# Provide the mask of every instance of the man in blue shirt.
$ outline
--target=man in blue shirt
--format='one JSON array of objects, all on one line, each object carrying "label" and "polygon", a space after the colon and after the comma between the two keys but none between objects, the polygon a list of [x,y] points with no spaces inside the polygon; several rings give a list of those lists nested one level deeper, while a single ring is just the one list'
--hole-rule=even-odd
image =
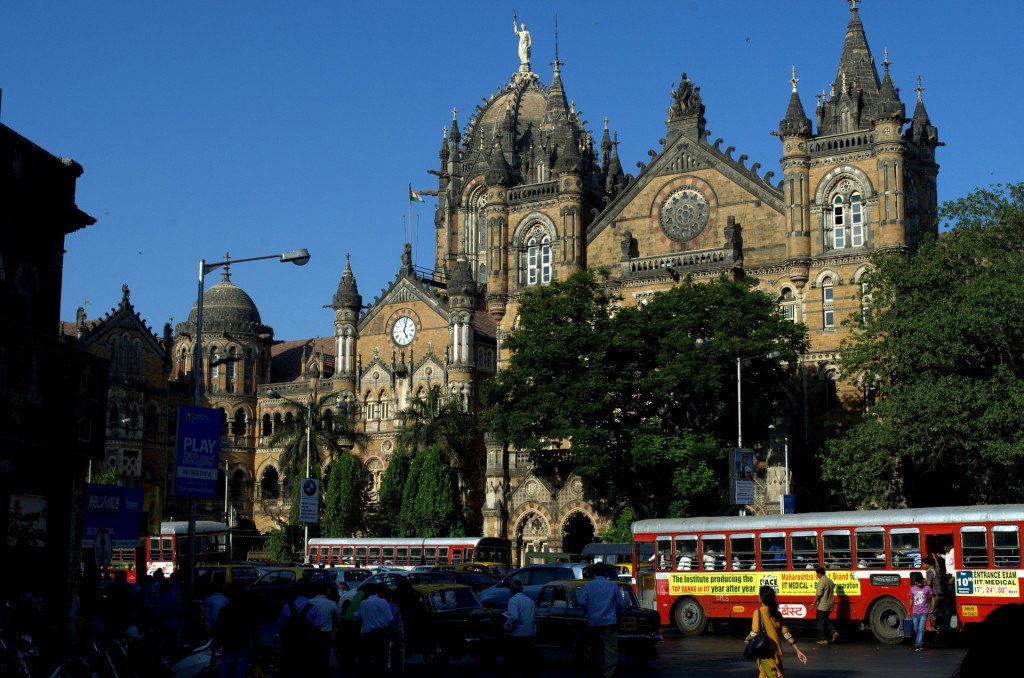
[{"label": "man in blue shirt", "polygon": [[527,678],[533,678],[537,675],[539,662],[535,654],[534,646],[535,624],[535,605],[531,598],[524,593],[522,580],[513,580],[510,585],[512,595],[504,615],[506,619],[504,627],[505,632],[504,673],[505,678],[512,678],[520,673]]},{"label": "man in blue shirt", "polygon": [[611,566],[606,566],[597,570],[595,578],[580,589],[578,599],[581,607],[587,614],[588,626],[592,634],[594,647],[600,642],[604,656],[603,678],[613,678],[616,672],[618,655],[617,626],[624,610],[623,598],[618,584],[609,579]]}]

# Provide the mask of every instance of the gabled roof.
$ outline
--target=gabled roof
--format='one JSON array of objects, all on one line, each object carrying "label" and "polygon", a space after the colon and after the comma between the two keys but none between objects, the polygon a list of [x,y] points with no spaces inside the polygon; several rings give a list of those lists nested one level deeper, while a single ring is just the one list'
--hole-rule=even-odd
[{"label": "gabled roof", "polygon": [[321,370],[321,377],[327,377],[335,373],[335,337],[317,337],[313,338],[278,342],[271,346],[271,380],[275,383],[286,383],[304,380],[304,358],[307,362],[313,354],[319,354],[323,356],[323,364]]},{"label": "gabled roof", "polygon": [[719,147],[723,140],[719,137],[712,146],[707,143],[707,132],[697,141],[685,136],[679,136],[667,144],[625,189],[620,192],[587,229],[587,244],[593,242],[645,188],[660,177],[682,173],[691,170],[714,168],[730,180],[747,190],[768,206],[781,213],[783,209],[783,194],[781,188],[769,183],[775,172],[768,171],[762,178],[757,173],[761,163],[755,163],[749,167],[745,166],[746,154],[735,159],[731,156],[734,149],[731,145],[723,152]]},{"label": "gabled roof", "polygon": [[78,337],[78,342],[83,349],[105,340],[114,331],[134,330],[146,340],[149,349],[161,355],[165,360],[169,359],[170,346],[165,347],[163,342],[143,320],[130,301],[130,291],[126,283],[122,287],[122,298],[118,306],[112,308],[102,319],[86,320],[84,308],[79,307],[79,318],[74,322],[62,321],[64,335],[70,337]]}]

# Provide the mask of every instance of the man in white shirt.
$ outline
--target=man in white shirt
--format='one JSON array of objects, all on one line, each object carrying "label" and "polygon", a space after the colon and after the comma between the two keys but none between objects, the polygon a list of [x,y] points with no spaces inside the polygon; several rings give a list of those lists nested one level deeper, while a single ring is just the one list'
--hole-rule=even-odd
[{"label": "man in white shirt", "polygon": [[327,596],[327,586],[332,587],[337,591],[337,586],[332,583],[328,583],[318,588],[318,594],[309,601],[321,612],[322,621],[315,651],[317,655],[317,665],[322,671],[321,676],[327,676],[330,663],[330,653],[334,632],[340,620],[340,609],[337,602]]}]

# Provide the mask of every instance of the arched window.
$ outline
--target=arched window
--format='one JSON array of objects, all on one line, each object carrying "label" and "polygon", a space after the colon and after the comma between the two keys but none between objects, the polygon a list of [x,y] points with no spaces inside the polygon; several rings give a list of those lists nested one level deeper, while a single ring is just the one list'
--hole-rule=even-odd
[{"label": "arched window", "polygon": [[229,427],[228,414],[224,408],[218,408],[221,415],[221,420],[222,424],[221,429],[221,436],[227,435],[229,431]]},{"label": "arched window", "polygon": [[385,391],[382,390],[378,395],[378,402],[380,417],[380,419],[386,419],[390,418],[389,400]]},{"label": "arched window", "polygon": [[244,352],[243,381],[243,385],[244,393],[249,394],[253,393],[253,378],[254,360],[252,348],[246,348]]},{"label": "arched window", "polygon": [[234,393],[234,383],[236,370],[235,367],[235,362],[237,359],[237,350],[233,346],[229,348],[226,366],[226,388],[228,393]]},{"label": "arched window", "polygon": [[269,500],[275,500],[280,498],[281,494],[281,488],[280,477],[276,468],[270,466],[264,472],[260,484],[260,490],[263,498]]},{"label": "arched window", "polygon": [[141,358],[141,341],[136,338],[131,342],[130,365],[131,371],[137,372],[140,370]]},{"label": "arched window", "polygon": [[833,247],[839,249],[846,247],[845,205],[842,196],[836,195],[833,200],[832,219],[833,241]]},{"label": "arched window", "polygon": [[834,299],[834,291],[832,277],[827,277],[823,279],[821,288],[822,292],[822,302],[823,328],[833,328],[835,324]]},{"label": "arched window", "polygon": [[797,320],[797,301],[793,293],[792,289],[788,287],[784,287],[781,292],[778,299],[778,305],[781,312],[786,319],[796,323]]},{"label": "arched window", "polygon": [[292,428],[294,423],[294,417],[292,412],[286,412],[284,420],[284,424],[285,428]]},{"label": "arched window", "polygon": [[861,201],[860,193],[853,193],[850,198],[850,243],[851,247],[859,247],[863,245],[864,238],[863,223],[863,207]]},{"label": "arched window", "polygon": [[378,411],[377,404],[372,395],[369,391],[367,391],[364,398],[365,404],[365,417],[367,421],[378,419]]},{"label": "arched window", "polygon": [[321,418],[321,423],[323,430],[329,433],[333,432],[334,430],[333,413],[331,409],[326,409],[323,414]]},{"label": "arched window", "polygon": [[145,422],[145,431],[152,434],[157,432],[159,427],[159,409],[155,403],[151,403],[146,407]]},{"label": "arched window", "polygon": [[265,350],[261,350],[259,356],[258,374],[257,377],[260,383],[264,383],[270,379],[270,367],[268,358]]},{"label": "arched window", "polygon": [[847,177],[840,180],[830,194],[831,212],[826,224],[825,245],[829,249],[840,249],[848,247],[862,247],[867,239],[865,206],[863,202],[860,183],[851,177]]},{"label": "arched window", "polygon": [[263,436],[267,436],[271,435],[273,430],[271,416],[267,413],[265,413],[262,418],[262,425],[261,430]]},{"label": "arched window", "polygon": [[239,436],[245,435],[246,431],[246,418],[244,410],[240,408],[235,413],[231,429],[232,435]]},{"label": "arched window", "polygon": [[282,429],[283,423],[280,413],[275,413],[273,419],[273,431],[276,432]]},{"label": "arched window", "polygon": [[535,236],[530,237],[527,242],[527,255],[526,259],[527,277],[527,285],[546,284],[550,282],[552,269],[550,240],[549,236],[545,235],[539,239]]},{"label": "arched window", "polygon": [[109,371],[116,371],[117,369],[119,354],[119,338],[115,336],[110,338],[109,343]]},{"label": "arched window", "polygon": [[208,364],[209,379],[208,377],[209,389],[212,392],[217,392],[220,372],[220,358],[218,346],[214,344],[208,348],[209,361]]},{"label": "arched window", "polygon": [[121,419],[118,406],[116,402],[112,402],[110,405],[108,421],[110,425],[115,426],[119,423]]}]

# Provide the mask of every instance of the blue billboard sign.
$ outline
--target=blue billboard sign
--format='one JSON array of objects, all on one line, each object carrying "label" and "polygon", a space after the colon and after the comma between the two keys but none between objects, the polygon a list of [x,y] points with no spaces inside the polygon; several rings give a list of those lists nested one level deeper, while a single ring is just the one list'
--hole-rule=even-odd
[{"label": "blue billboard sign", "polygon": [[217,475],[220,451],[222,420],[223,415],[220,410],[209,408],[179,405],[176,444],[176,475],[175,494],[180,497],[190,497],[200,499],[216,499]]},{"label": "blue billboard sign", "polygon": [[142,488],[116,486],[93,484],[86,484],[84,492],[83,547],[92,548],[102,530],[110,535],[112,548],[134,548],[140,542],[143,496]]}]

